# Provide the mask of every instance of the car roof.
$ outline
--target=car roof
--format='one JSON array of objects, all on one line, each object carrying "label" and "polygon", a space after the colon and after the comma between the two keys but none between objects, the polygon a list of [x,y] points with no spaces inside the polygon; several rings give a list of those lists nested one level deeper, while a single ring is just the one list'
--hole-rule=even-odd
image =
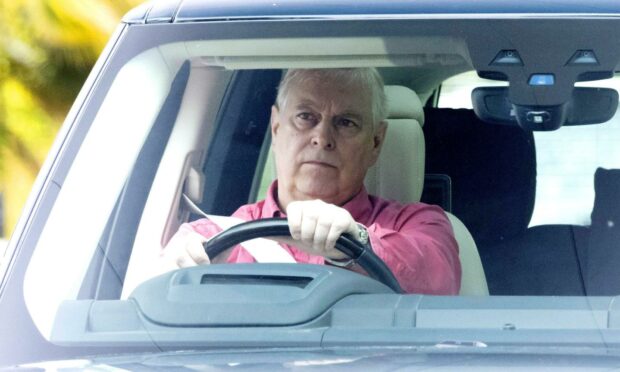
[{"label": "car roof", "polygon": [[[413,37],[406,45],[417,48],[410,54],[455,54],[454,42],[459,46],[459,64],[450,70],[432,63],[413,66],[419,69],[415,76],[425,76],[421,84],[404,84],[426,96],[442,81],[451,75],[471,69],[478,71],[479,75],[488,79],[509,81],[510,102],[525,106],[527,111],[539,111],[541,106],[556,106],[566,103],[571,97],[575,83],[607,78],[617,71],[620,58],[620,41],[616,38],[602,36],[617,34],[616,23],[620,16],[620,3],[616,0],[598,0],[586,2],[579,0],[534,0],[512,1],[490,0],[471,1],[455,0],[395,0],[387,2],[364,0],[318,0],[270,0],[242,1],[156,0],[132,11],[124,20],[142,25],[150,23],[156,25],[176,24],[163,32],[184,27],[214,27],[221,31],[227,27],[226,37],[246,29],[246,39],[284,37],[289,40],[296,34],[313,39],[332,37],[359,36],[363,33],[384,39],[390,35],[396,40],[401,36]],[[518,53],[517,63],[496,62],[504,53]],[[581,53],[596,56],[588,63],[572,63]],[[388,53],[402,53],[401,48],[387,42]],[[551,83],[535,83],[539,77],[550,79]],[[427,42],[428,37],[435,37],[432,43]],[[298,21],[305,22],[304,27],[299,27]],[[365,26],[354,22],[370,22]],[[199,35],[208,32],[196,29]],[[361,44],[359,50],[367,50]],[[416,36],[422,49],[416,43]]]},{"label": "car roof", "polygon": [[426,17],[441,15],[528,15],[540,14],[547,15],[553,14],[620,15],[620,2],[613,0],[584,1],[580,0],[526,0],[514,1],[480,0],[473,1],[461,0],[395,0],[389,1],[363,0],[259,0],[230,1],[200,0],[156,0],[136,8],[124,17],[125,23],[176,23],[197,21],[281,18],[317,18],[369,16],[411,16],[422,15]]}]

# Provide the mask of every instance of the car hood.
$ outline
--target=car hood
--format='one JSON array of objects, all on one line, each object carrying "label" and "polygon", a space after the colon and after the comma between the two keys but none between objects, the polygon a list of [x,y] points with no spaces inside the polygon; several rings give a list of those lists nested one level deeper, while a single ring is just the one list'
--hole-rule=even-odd
[{"label": "car hood", "polygon": [[454,370],[456,366],[461,370],[467,369],[476,370],[483,368],[495,369],[499,367],[508,367],[520,369],[539,369],[564,371],[573,369],[606,370],[613,368],[620,368],[620,356],[607,350],[587,349],[576,349],[572,350],[548,348],[524,349],[517,350],[504,348],[497,349],[473,350],[469,347],[447,345],[442,347],[368,347],[316,349],[295,349],[191,351],[183,351],[142,354],[136,354],[41,362],[12,366],[9,370],[40,370],[45,371],[86,370],[95,371],[170,370],[296,370],[304,368],[346,369],[382,371],[391,371],[403,368],[410,370]]}]

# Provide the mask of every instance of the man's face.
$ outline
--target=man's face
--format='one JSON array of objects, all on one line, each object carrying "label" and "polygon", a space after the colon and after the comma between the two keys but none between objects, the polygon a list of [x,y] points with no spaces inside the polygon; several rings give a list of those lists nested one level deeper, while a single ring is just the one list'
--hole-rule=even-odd
[{"label": "man's face", "polygon": [[292,82],[284,106],[279,111],[276,107],[272,107],[272,146],[275,155],[278,178],[278,195],[281,207],[286,208],[290,201],[320,199],[326,202],[341,205],[350,199],[361,189],[367,169],[377,160],[385,132],[386,125],[382,122],[373,124],[371,91],[358,84],[347,85],[337,81],[326,81],[316,78],[307,80],[302,86],[297,82]]}]

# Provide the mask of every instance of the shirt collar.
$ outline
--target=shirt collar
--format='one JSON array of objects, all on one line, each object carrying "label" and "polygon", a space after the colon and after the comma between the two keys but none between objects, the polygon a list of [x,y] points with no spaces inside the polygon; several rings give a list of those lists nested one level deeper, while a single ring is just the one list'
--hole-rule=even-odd
[{"label": "shirt collar", "polygon": [[[350,200],[342,206],[345,209],[350,213],[355,220],[361,222],[366,220],[372,208],[372,204],[366,189],[363,185],[361,190]],[[283,217],[287,215],[279,208],[277,200],[277,179],[270,186],[267,192],[264,204],[262,210],[262,217]]]},{"label": "shirt collar", "polygon": [[345,209],[350,213],[354,220],[364,223],[363,221],[367,220],[370,213],[372,209],[372,204],[366,189],[365,186],[362,186],[361,190],[350,200],[342,206]]},{"label": "shirt collar", "polygon": [[280,209],[278,205],[277,198],[277,180],[274,180],[267,191],[265,201],[263,205],[262,211],[262,215],[264,218],[275,217],[283,217],[286,215]]}]

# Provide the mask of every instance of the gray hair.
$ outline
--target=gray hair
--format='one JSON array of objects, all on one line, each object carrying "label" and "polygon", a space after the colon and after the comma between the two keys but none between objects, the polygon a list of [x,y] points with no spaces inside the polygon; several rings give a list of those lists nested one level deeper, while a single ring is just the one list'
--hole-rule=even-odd
[{"label": "gray hair", "polygon": [[276,106],[280,109],[285,106],[288,93],[290,89],[291,83],[302,83],[310,79],[319,78],[329,81],[342,81],[346,84],[357,83],[369,89],[371,93],[373,121],[373,126],[387,118],[388,112],[386,96],[384,90],[384,83],[382,78],[376,68],[337,68],[333,69],[289,69],[280,83],[276,100]]}]

